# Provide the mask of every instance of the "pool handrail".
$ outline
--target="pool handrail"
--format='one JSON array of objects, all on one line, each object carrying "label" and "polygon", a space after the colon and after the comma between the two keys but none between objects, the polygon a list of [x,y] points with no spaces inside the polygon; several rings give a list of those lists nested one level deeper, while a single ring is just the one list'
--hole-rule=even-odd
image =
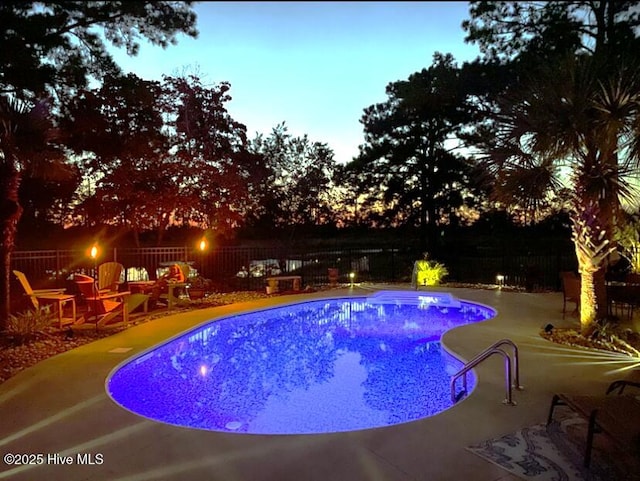
[{"label": "pool handrail", "polygon": [[[520,390],[525,389],[520,385],[519,372],[519,358],[517,345],[512,341],[508,339],[501,339],[484,350],[467,363],[456,373],[451,377],[451,396],[453,404],[458,400],[455,393],[456,379],[463,375],[463,393],[467,392],[467,380],[466,373],[486,359],[495,354],[501,354],[505,360],[506,397],[503,403],[509,405],[516,405],[512,398],[512,387]],[[503,350],[498,347],[505,344],[510,345],[513,349],[513,359]],[[512,377],[515,381],[512,385]]]}]

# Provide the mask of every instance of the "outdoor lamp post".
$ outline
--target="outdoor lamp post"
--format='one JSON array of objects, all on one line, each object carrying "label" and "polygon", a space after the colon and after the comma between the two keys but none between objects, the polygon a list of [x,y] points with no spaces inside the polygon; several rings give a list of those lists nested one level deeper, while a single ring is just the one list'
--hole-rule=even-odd
[{"label": "outdoor lamp post", "polygon": [[97,281],[98,272],[97,271],[97,264],[98,250],[98,246],[95,242],[91,247],[90,252],[90,256],[93,261],[93,276],[96,281]]},{"label": "outdoor lamp post", "polygon": [[355,273],[356,272],[350,272],[349,276],[350,280],[350,287],[352,288],[354,287]]},{"label": "outdoor lamp post", "polygon": [[[90,249],[89,255],[93,261],[93,278],[94,276],[93,291],[94,317],[97,321],[97,305],[98,299],[97,300],[99,290],[98,289],[98,279],[97,260],[99,252],[98,245],[97,243],[94,243]],[[97,328],[97,322],[96,323],[96,330]]]},{"label": "outdoor lamp post", "polygon": [[200,252],[200,269],[202,269],[204,264],[204,259],[205,251],[206,251],[208,247],[208,243],[206,237],[203,236],[200,240],[198,244],[198,248]]}]

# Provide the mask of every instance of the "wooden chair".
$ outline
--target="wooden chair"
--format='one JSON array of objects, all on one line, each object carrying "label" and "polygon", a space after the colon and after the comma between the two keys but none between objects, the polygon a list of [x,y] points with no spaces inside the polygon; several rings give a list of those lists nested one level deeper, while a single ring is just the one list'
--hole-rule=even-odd
[{"label": "wooden chair", "polygon": [[124,267],[121,263],[115,262],[106,262],[98,266],[98,287],[101,292],[118,292],[118,287],[121,282],[121,278],[124,271]]},{"label": "wooden chair", "polygon": [[[33,289],[25,274],[21,271],[13,270],[14,274],[20,283],[36,311],[46,310],[44,312],[50,312],[50,306],[54,306],[57,317],[59,328],[62,328],[64,324],[72,323],[76,323],[76,309],[75,296],[71,294],[65,293],[65,288],[41,289]],[[71,317],[64,317],[63,309],[70,304],[71,307]]]},{"label": "wooden chair", "polygon": [[87,309],[84,320],[96,323],[96,327],[104,325],[121,315],[122,319],[122,323],[128,324],[128,300],[130,293],[129,291],[119,292],[101,292],[98,288],[97,284],[92,277],[80,274],[74,274],[74,280],[80,292],[86,301]]},{"label": "wooden chair", "polygon": [[25,274],[21,271],[13,270],[13,272],[23,288],[26,296],[28,296],[33,306],[37,310],[41,309],[40,303],[38,297],[43,295],[60,294],[65,292],[65,288],[39,289],[33,289]]},{"label": "wooden chair", "polygon": [[[184,280],[183,282],[171,282],[167,283],[166,288],[160,292],[157,299],[161,299],[166,302],[168,309],[171,309],[177,305],[181,300],[190,301],[189,297],[178,297],[183,294],[188,296],[188,289],[189,283],[188,281],[191,269],[190,265],[184,262],[175,262],[174,264],[178,265],[182,273]],[[158,279],[165,273],[165,269],[157,269],[156,272]]]},{"label": "wooden chair", "polygon": [[581,282],[578,275],[573,272],[568,271],[564,271],[560,273],[561,277],[563,294],[563,320],[566,313],[567,302],[575,302],[575,307],[573,314],[579,313],[580,301]]}]

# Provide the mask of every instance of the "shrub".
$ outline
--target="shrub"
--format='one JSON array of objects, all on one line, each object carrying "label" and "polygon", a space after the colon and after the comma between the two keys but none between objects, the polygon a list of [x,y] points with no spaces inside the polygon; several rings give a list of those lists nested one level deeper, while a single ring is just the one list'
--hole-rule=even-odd
[{"label": "shrub", "polygon": [[46,309],[30,310],[13,315],[10,315],[7,324],[7,334],[20,343],[22,343],[33,337],[36,333],[41,332],[46,328],[50,326],[53,320],[54,315]]},{"label": "shrub", "polygon": [[444,264],[436,261],[420,260],[415,263],[413,279],[416,285],[431,286],[437,286],[441,284],[444,279],[448,274],[448,270]]}]

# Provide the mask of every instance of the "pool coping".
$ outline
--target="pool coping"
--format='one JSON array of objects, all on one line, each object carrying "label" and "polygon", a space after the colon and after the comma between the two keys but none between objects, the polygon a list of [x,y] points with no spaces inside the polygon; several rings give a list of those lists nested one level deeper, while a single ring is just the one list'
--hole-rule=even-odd
[{"label": "pool coping", "polygon": [[[315,299],[296,299],[291,302],[271,306],[257,310],[250,310],[244,313],[234,313],[223,316],[217,316],[173,335],[152,346],[147,347],[124,359],[111,370],[105,379],[105,391],[112,401],[124,409],[147,420],[166,423],[173,426],[227,433],[235,433],[234,429],[224,429],[220,426],[215,427],[194,426],[177,420],[185,418],[185,411],[180,411],[178,417],[173,417],[163,408],[163,402],[153,401],[155,415],[145,414],[146,403],[141,403],[131,399],[129,378],[133,375],[129,373],[124,375],[127,382],[116,380],[117,388],[112,387],[113,378],[123,369],[131,368],[135,371],[138,367],[142,358],[146,359],[155,352],[164,349],[165,355],[167,345],[173,354],[176,348],[173,344],[177,341],[190,345],[191,337],[201,338],[203,334],[203,329],[213,329],[214,324],[227,321],[256,313],[272,317],[269,311],[278,311],[275,316],[286,314],[288,307],[308,305],[323,306],[332,301],[339,303],[357,301],[379,305],[409,305],[420,306],[418,311],[426,327],[429,319],[427,310],[431,306],[446,310],[461,308],[463,303],[470,307],[477,307],[486,310],[481,315],[484,319],[465,320],[460,319],[460,324],[471,324],[485,321],[492,318],[497,314],[496,310],[487,305],[460,299],[447,292],[439,292],[420,290],[377,290],[372,296],[365,292],[357,296],[353,295],[333,295],[325,296]],[[296,432],[295,425],[277,423],[277,432],[256,432],[250,425],[247,431],[238,431],[237,434],[320,434],[342,432],[391,426],[402,422],[392,422],[388,422],[375,425],[363,426],[356,428],[341,427],[334,430],[322,430],[320,424],[312,423],[314,430],[307,432]],[[440,334],[437,341],[440,346],[438,358],[444,355],[452,358],[457,370],[461,368],[465,361],[440,343]],[[447,395],[448,404],[436,410],[428,409],[429,413],[404,422],[410,422],[435,415],[454,406],[456,402],[450,400]],[[443,364],[442,371],[442,377],[447,380],[446,384],[438,383],[438,393],[443,391],[448,395],[450,390],[449,377]],[[466,396],[471,393],[476,383],[475,373],[471,372],[469,376],[465,376],[464,386],[470,390],[465,392]],[[153,383],[152,390],[157,390],[162,400],[165,395],[171,397],[175,394]],[[171,369],[167,376],[162,376],[163,379],[170,377],[181,383],[178,373],[185,374],[182,370],[178,372]],[[214,342],[213,346],[221,346],[220,341],[215,342],[212,338],[219,335],[214,333],[208,333],[203,337],[210,338],[208,342]],[[315,409],[319,416],[327,412],[327,404],[320,406],[322,413]],[[240,426],[246,423],[252,425],[252,417],[248,417],[247,421],[236,423]],[[191,380],[197,383],[202,380],[201,375]],[[359,424],[364,424],[365,418],[358,417]],[[456,317],[448,321],[455,323],[460,317]],[[203,358],[199,363],[211,364]],[[391,411],[402,416],[403,411]],[[290,417],[297,417],[297,413],[291,412]],[[142,371],[148,371],[150,367],[142,367]],[[368,408],[368,412],[373,414],[374,408]],[[424,384],[413,389],[424,389]],[[263,376],[258,372],[256,377],[259,379]],[[250,321],[244,320],[242,326],[248,322],[252,325]],[[311,380],[312,386],[319,382]],[[251,405],[251,400],[247,398],[247,403]],[[248,342],[253,342],[251,338],[247,338]],[[158,367],[159,371],[163,369],[162,365]],[[239,392],[239,396],[245,398],[243,394]],[[346,419],[343,412],[341,419]],[[288,426],[292,431],[286,432]],[[398,314],[387,314],[396,317]],[[415,341],[412,337],[412,346]],[[160,411],[155,410],[156,405]],[[329,398],[331,393],[326,393]],[[413,372],[409,375],[418,374]],[[195,343],[200,344],[197,339]],[[208,384],[213,380],[209,379]]]}]

